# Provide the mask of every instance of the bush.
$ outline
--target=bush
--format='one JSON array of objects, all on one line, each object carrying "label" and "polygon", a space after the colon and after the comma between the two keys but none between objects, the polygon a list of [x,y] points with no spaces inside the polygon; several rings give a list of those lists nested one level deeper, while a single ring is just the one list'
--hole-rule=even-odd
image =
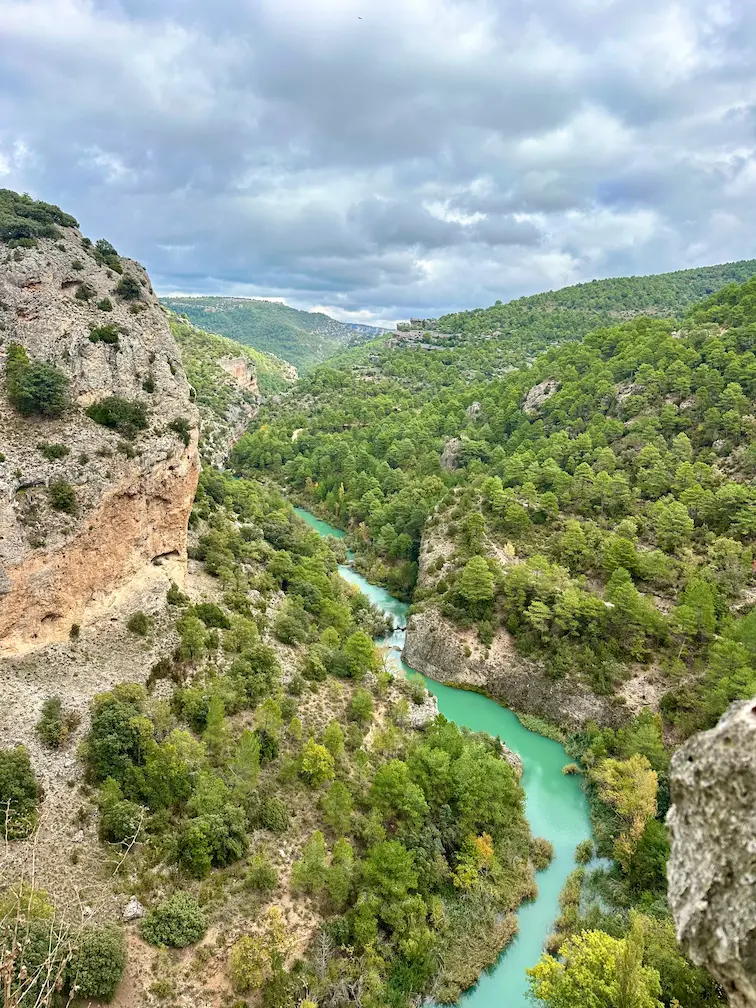
[{"label": "bush", "polygon": [[0,750],[0,815],[7,818],[7,831],[9,840],[27,836],[34,828],[36,821],[36,806],[41,794],[26,748],[21,746],[8,750]]},{"label": "bush", "polygon": [[185,446],[188,446],[190,442],[190,432],[191,428],[188,419],[181,417],[176,418],[168,424],[168,428],[177,434]]},{"label": "bush", "polygon": [[594,845],[592,839],[587,839],[580,842],[577,846],[575,856],[576,862],[580,865],[588,864],[592,859],[594,855]]},{"label": "bush", "polygon": [[76,493],[74,487],[66,481],[61,479],[51,482],[47,488],[47,494],[50,505],[54,509],[72,515],[77,513],[77,506]]},{"label": "bush", "polygon": [[13,343],[9,345],[6,367],[6,387],[9,399],[14,407],[23,415],[37,414],[48,417],[59,417],[69,404],[68,391],[68,379],[62,372],[52,365],[40,362],[30,363],[27,353],[21,345]]},{"label": "bush", "polygon": [[96,343],[100,342],[112,345],[118,346],[119,342],[119,329],[114,323],[109,323],[98,327],[94,325],[90,326],[90,333],[89,338],[91,342]]},{"label": "bush", "polygon": [[93,287],[89,283],[83,282],[78,285],[75,297],[80,300],[85,301],[89,301],[96,293]]},{"label": "bush", "polygon": [[119,396],[109,396],[90,405],[85,411],[87,415],[96,422],[106,427],[117,431],[127,438],[133,438],[139,431],[147,428],[147,411],[144,405],[136,401],[125,399]]},{"label": "bush", "polygon": [[77,937],[68,971],[68,983],[71,988],[75,987],[77,1000],[87,998],[110,1001],[113,997],[124,972],[126,957],[124,935],[122,929],[112,923],[104,926],[92,926],[84,927]]},{"label": "bush", "polygon": [[262,854],[256,854],[250,860],[244,883],[246,888],[262,892],[274,889],[278,881],[277,871]]},{"label": "bush", "polygon": [[541,871],[548,867],[554,856],[554,849],[552,844],[545,838],[536,837],[531,840],[530,847],[530,857],[536,871]]},{"label": "bush", "polygon": [[113,305],[111,301],[107,296],[97,303],[97,308],[103,311],[109,312],[113,310]]},{"label": "bush", "polygon": [[193,608],[194,614],[208,627],[222,629],[230,629],[231,625],[228,617],[221,607],[215,603],[198,603]]},{"label": "bush", "polygon": [[129,275],[123,275],[115,289],[116,294],[125,300],[136,300],[140,298],[142,291],[139,282],[133,277]]},{"label": "bush", "polygon": [[562,774],[567,775],[579,775],[581,771],[579,766],[575,763],[569,763],[562,768]]},{"label": "bush", "polygon": [[37,450],[41,452],[47,460],[52,461],[60,459],[66,456],[70,453],[70,449],[64,445],[53,443],[42,442],[37,445]]},{"label": "bush", "polygon": [[235,942],[231,950],[229,961],[229,974],[234,991],[243,994],[260,988],[269,972],[269,959],[265,952],[261,939],[248,935],[244,935]]},{"label": "bush", "polygon": [[142,920],[140,930],[143,938],[151,944],[176,948],[184,948],[199,941],[204,935],[207,929],[207,920],[204,912],[195,898],[186,892],[178,892],[151,909]]},{"label": "bush", "polygon": [[81,719],[77,713],[73,712],[63,713],[61,697],[55,696],[50,698],[44,703],[41,716],[36,726],[36,732],[42,743],[51,748],[59,748],[64,745],[70,734],[79,724]]},{"label": "bush", "polygon": [[20,194],[8,189],[0,189],[0,240],[6,241],[16,239],[45,237],[50,238],[60,238],[60,233],[56,225],[64,227],[78,227],[75,217],[65,213],[57,206],[33,199],[26,194]]},{"label": "bush", "polygon": [[372,718],[373,712],[373,702],[371,694],[363,688],[358,688],[355,692],[350,702],[348,710],[348,715],[351,720],[364,724],[369,722]]},{"label": "bush", "polygon": [[101,807],[99,831],[101,839],[107,842],[119,844],[129,844],[140,837],[142,830],[142,823],[146,809],[134,802],[123,799],[105,799]]},{"label": "bush", "polygon": [[290,814],[287,806],[282,800],[275,796],[267,796],[262,800],[259,813],[259,821],[261,826],[279,835],[284,833],[289,829],[290,821]]},{"label": "bush", "polygon": [[98,264],[104,265],[120,274],[123,270],[119,255],[111,243],[104,239],[99,239],[96,243],[92,254]]},{"label": "bush", "polygon": [[129,630],[134,633],[141,636],[146,636],[150,629],[152,621],[148,615],[142,611],[137,611],[129,617],[126,625]]},{"label": "bush", "polygon": [[173,581],[171,581],[170,586],[167,592],[166,598],[168,605],[182,605],[186,604],[190,601],[189,596],[181,592],[177,584]]}]

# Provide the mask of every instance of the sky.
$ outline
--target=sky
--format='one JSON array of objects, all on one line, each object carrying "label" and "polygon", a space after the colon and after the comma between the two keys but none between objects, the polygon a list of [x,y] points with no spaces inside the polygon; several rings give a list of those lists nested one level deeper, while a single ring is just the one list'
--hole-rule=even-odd
[{"label": "sky", "polygon": [[382,323],[480,306],[597,277],[651,273],[756,256],[756,2],[747,0],[174,0],[0,0],[0,184],[63,206],[92,238],[106,237],[124,254],[143,261],[160,293],[210,293],[271,297],[349,321]]}]

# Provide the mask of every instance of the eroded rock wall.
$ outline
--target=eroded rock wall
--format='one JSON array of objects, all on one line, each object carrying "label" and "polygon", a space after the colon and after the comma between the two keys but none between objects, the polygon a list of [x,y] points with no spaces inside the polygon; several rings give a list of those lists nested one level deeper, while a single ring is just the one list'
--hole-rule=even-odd
[{"label": "eroded rock wall", "polygon": [[[86,624],[119,599],[136,579],[142,585],[168,562],[173,577],[181,579],[185,561],[187,521],[198,477],[197,416],[177,347],[142,266],[122,257],[123,275],[96,261],[76,228],[67,228],[60,239],[40,239],[37,247],[8,255],[0,265],[0,372],[4,373],[9,345],[22,344],[32,362],[43,361],[57,366],[69,379],[72,405],[60,418],[22,417],[8,401],[4,380],[0,379],[0,596],[0,654],[17,654],[67,636],[73,623]],[[145,404],[149,426],[131,441],[86,417],[84,407],[111,394]],[[62,480],[75,488],[76,512],[69,514],[53,509],[48,492],[49,483]],[[118,327],[118,345],[91,340],[91,329],[109,325]],[[139,285],[139,297],[127,300],[115,293],[122,276],[132,277]],[[68,450],[63,457],[50,460],[39,447],[54,444]],[[179,418],[187,423],[189,441],[168,426]]]},{"label": "eroded rock wall", "polygon": [[678,939],[692,961],[706,966],[726,991],[732,1008],[754,1008],[756,1004],[756,699],[733,705],[714,728],[692,738],[674,754],[671,766],[671,809],[667,818],[671,836],[671,856],[668,864],[669,900],[676,924]]}]

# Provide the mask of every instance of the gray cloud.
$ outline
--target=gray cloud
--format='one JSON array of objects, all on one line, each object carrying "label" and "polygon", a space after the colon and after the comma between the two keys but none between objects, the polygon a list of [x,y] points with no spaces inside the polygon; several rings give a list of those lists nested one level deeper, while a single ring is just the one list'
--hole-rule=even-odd
[{"label": "gray cloud", "polygon": [[281,296],[299,306],[319,305],[345,315],[386,319],[474,306],[597,276],[654,271],[753,256],[756,225],[756,145],[754,141],[756,7],[733,0],[448,0],[214,0],[4,0],[0,32],[0,185],[26,190],[66,207],[92,236],[104,235],[146,264],[159,289]]}]

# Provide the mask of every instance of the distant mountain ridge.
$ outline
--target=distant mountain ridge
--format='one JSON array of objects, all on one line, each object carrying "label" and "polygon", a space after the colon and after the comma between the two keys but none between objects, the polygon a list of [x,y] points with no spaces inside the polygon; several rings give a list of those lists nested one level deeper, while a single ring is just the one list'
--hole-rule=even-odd
[{"label": "distant mountain ridge", "polygon": [[340,322],[323,313],[302,311],[281,303],[247,298],[214,296],[179,296],[161,298],[161,303],[175,313],[186,316],[193,324],[204,330],[216,333],[289,362],[302,372],[322,362],[347,346],[353,346],[362,341],[360,337],[372,338],[383,330]]}]

